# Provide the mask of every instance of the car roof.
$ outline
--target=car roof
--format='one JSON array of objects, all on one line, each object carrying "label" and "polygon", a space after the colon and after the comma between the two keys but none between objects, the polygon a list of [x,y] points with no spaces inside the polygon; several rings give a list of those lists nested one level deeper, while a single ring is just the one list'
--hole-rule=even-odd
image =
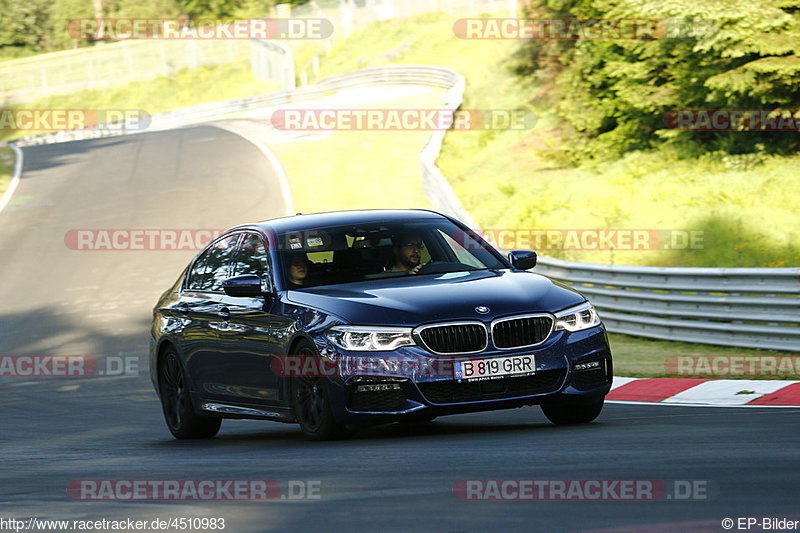
[{"label": "car roof", "polygon": [[446,219],[445,215],[430,210],[420,209],[372,209],[368,210],[336,211],[310,214],[300,214],[267,220],[255,223],[241,225],[232,229],[251,228],[255,227],[264,230],[270,230],[280,233],[309,230],[318,228],[342,225],[387,222],[397,222],[429,219]]}]

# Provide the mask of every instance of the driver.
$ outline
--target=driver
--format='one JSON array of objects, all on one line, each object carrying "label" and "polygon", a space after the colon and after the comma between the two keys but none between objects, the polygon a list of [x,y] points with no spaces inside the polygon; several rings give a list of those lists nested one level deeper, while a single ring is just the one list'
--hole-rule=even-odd
[{"label": "driver", "polygon": [[394,238],[392,250],[394,258],[394,264],[389,272],[404,272],[408,274],[417,274],[420,269],[424,266],[421,262],[421,251],[424,250],[424,243],[419,235],[411,233],[404,233]]}]

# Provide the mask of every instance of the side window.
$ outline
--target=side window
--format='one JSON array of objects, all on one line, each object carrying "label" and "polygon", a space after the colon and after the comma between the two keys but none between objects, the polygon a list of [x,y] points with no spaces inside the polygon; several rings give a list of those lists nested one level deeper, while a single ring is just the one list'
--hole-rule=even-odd
[{"label": "side window", "polygon": [[187,290],[200,290],[204,283],[204,273],[210,253],[210,250],[206,250],[195,262],[188,276],[188,281],[186,285]]},{"label": "side window", "polygon": [[247,233],[239,249],[235,264],[235,272],[231,275],[256,275],[265,280],[269,280],[269,270],[268,255],[261,236],[254,233]]},{"label": "side window", "polygon": [[235,246],[241,234],[237,233],[217,241],[209,248],[197,262],[191,272],[188,287],[191,290],[211,292],[222,292],[222,282],[230,276],[230,269],[234,254],[236,250]]}]

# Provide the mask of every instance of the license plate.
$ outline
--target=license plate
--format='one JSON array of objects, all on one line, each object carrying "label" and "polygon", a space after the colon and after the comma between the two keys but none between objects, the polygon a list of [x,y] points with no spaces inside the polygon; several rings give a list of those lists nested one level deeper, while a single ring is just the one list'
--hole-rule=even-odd
[{"label": "license plate", "polygon": [[535,374],[535,364],[534,355],[515,355],[488,359],[477,359],[466,361],[458,361],[454,362],[454,376],[457,381],[473,381],[488,380],[511,376],[526,376]]}]

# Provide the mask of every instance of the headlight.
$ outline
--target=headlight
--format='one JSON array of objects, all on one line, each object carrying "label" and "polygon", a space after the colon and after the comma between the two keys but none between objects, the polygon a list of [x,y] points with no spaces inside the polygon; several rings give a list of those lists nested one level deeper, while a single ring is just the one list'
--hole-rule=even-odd
[{"label": "headlight", "polygon": [[590,328],[600,324],[599,316],[592,305],[587,302],[578,306],[556,313],[556,321],[555,330],[564,330],[573,332]]},{"label": "headlight", "polygon": [[388,351],[415,344],[411,334],[413,328],[362,326],[334,326],[327,331],[327,338],[338,347],[350,351]]}]

